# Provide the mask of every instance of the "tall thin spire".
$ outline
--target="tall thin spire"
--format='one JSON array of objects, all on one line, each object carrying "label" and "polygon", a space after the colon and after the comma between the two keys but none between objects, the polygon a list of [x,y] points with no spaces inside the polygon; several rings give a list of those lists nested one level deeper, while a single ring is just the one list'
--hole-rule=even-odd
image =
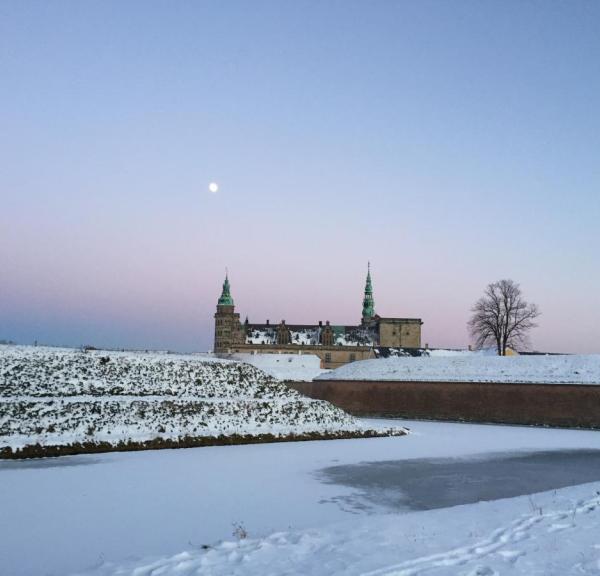
[{"label": "tall thin spire", "polygon": [[364,293],[363,304],[362,317],[363,321],[367,321],[371,319],[375,314],[372,283],[370,272],[370,261],[368,264],[368,270],[365,287]]},{"label": "tall thin spire", "polygon": [[222,293],[218,301],[218,305],[220,306],[224,305],[229,306],[233,306],[234,302],[230,292],[230,284],[228,278],[228,272],[226,269],[226,274],[222,289]]}]

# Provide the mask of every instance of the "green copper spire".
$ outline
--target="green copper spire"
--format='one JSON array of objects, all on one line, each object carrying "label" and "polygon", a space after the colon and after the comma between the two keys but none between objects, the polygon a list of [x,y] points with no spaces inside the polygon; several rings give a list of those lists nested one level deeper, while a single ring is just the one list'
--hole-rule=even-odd
[{"label": "green copper spire", "polygon": [[230,286],[227,271],[225,279],[223,284],[222,293],[218,301],[218,305],[234,306],[234,302],[230,292]]},{"label": "green copper spire", "polygon": [[363,306],[362,315],[363,321],[371,319],[375,314],[372,283],[371,279],[370,270],[370,262],[368,265],[368,271],[365,288],[363,302]]}]

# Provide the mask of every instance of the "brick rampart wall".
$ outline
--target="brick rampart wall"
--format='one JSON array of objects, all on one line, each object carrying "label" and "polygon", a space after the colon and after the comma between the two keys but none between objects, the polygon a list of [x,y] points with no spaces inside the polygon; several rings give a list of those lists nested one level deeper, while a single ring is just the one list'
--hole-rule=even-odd
[{"label": "brick rampart wall", "polygon": [[319,381],[290,383],[292,387],[309,397],[326,400],[355,415],[425,419],[571,427],[600,428],[600,385],[520,384],[456,382],[345,381],[323,380]]}]

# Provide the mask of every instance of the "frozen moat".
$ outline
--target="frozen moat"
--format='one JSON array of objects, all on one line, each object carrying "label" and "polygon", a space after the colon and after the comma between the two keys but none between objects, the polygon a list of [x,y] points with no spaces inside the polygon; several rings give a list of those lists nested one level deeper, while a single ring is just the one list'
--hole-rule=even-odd
[{"label": "frozen moat", "polygon": [[[396,529],[420,531],[420,514],[434,515],[443,510],[412,512],[411,508],[443,507],[459,503],[546,490],[600,479],[600,432],[444,423],[371,421],[384,426],[397,423],[411,427],[412,434],[403,437],[253,445],[74,456],[55,459],[0,462],[0,573],[12,576],[63,575],[90,570],[109,562],[176,554],[184,550],[197,551],[234,538],[235,527],[242,524],[251,540],[282,531],[296,531],[342,523],[380,522]],[[514,514],[529,514],[541,498],[538,494],[517,504],[498,499],[484,509],[497,509],[505,516],[489,519],[510,523]],[[598,489],[591,485],[581,497],[594,496]],[[438,534],[435,546],[443,546]]]},{"label": "frozen moat", "polygon": [[327,467],[317,472],[317,477],[324,482],[355,489],[352,494],[334,498],[342,507],[357,511],[380,507],[395,510],[427,510],[532,494],[600,480],[600,450],[582,449],[578,450],[548,450],[520,453],[496,453],[472,458],[436,458],[366,462]]}]

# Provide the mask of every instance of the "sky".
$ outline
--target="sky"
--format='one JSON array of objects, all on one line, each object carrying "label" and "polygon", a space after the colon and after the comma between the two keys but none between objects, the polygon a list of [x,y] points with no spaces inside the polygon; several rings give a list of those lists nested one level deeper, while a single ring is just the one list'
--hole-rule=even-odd
[{"label": "sky", "polygon": [[[237,311],[251,321],[350,324],[359,322],[367,261],[371,262],[376,310],[380,315],[423,318],[423,343],[433,347],[465,347],[469,342],[466,324],[471,308],[489,282],[511,277],[543,312],[531,339],[534,350],[600,353],[600,3],[584,1],[385,1],[328,0],[31,2],[3,0],[0,7],[0,337],[18,342],[203,351],[212,348],[214,310],[227,266]],[[215,195],[207,187],[214,180],[220,187]]]}]

